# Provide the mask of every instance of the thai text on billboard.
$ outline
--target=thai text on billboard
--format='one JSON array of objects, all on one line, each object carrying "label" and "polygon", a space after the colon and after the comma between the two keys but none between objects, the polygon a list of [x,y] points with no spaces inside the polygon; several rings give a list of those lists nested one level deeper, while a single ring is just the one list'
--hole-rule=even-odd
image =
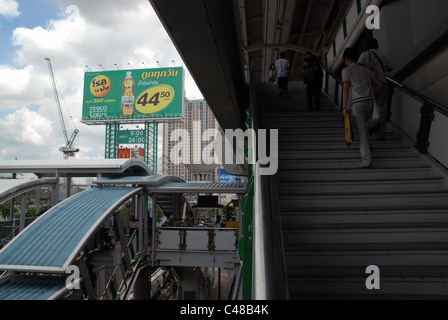
[{"label": "thai text on billboard", "polygon": [[182,118],[184,95],[184,76],[183,67],[178,68],[142,69],[89,72],[85,73],[82,118],[82,122],[88,124],[100,124],[104,121],[131,122],[140,123],[146,119]]}]

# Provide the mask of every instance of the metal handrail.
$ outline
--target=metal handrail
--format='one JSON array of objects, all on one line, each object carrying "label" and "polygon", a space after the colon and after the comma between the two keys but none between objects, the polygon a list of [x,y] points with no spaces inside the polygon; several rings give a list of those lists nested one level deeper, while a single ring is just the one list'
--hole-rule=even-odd
[{"label": "metal handrail", "polygon": [[435,107],[436,110],[446,115],[448,115],[448,107],[443,105],[428,97],[413,89],[394,79],[388,76],[386,76],[386,80],[390,83],[400,88],[412,96],[424,103],[428,103]]},{"label": "metal handrail", "polygon": [[[120,266],[122,264],[117,264],[119,265],[115,266],[114,270],[107,283],[104,290],[98,295],[97,299],[101,300],[105,298],[104,297],[106,293],[110,289],[113,284],[118,273],[118,271],[121,271]],[[131,235],[126,248],[130,249],[132,246],[133,239],[136,237],[137,233],[138,230],[134,230],[133,234]],[[121,284],[120,283],[120,287],[126,282],[126,275],[123,275],[123,280]],[[120,288],[116,288],[114,289],[118,292]],[[122,253],[123,254],[121,256],[123,260],[124,253]]]},{"label": "metal handrail", "polygon": [[[288,285],[282,231],[276,176],[260,176],[260,165],[255,153],[253,159],[257,159],[257,163],[254,167],[254,184],[255,188],[254,197],[253,228],[253,249],[252,260],[253,264],[252,275],[252,297],[256,300],[289,300]],[[253,128],[257,133],[258,129],[258,116],[254,80],[252,84],[252,120]],[[256,149],[253,145],[254,154]]]},{"label": "metal handrail", "polygon": [[[428,103],[435,107],[436,110],[448,116],[448,107],[443,105],[436,101],[432,99],[413,89],[397,80],[389,76],[386,76],[386,80],[395,87],[398,87],[404,91],[409,95],[419,100],[423,103]],[[330,77],[331,76],[338,84],[342,85],[343,83],[341,79],[339,78],[325,67],[322,67]]]},{"label": "metal handrail", "polygon": [[[254,243],[253,250],[253,289],[252,293],[255,300],[289,300],[288,285],[285,258],[283,243],[281,218],[280,215],[276,176],[262,176],[258,174],[255,177],[255,183],[254,206],[255,206],[253,222],[254,227],[253,234]],[[257,171],[258,173],[261,165],[257,162]]]}]

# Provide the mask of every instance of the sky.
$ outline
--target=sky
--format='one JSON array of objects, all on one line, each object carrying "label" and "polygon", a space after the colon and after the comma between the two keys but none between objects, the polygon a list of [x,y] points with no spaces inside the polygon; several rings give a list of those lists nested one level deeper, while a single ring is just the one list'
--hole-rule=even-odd
[{"label": "sky", "polygon": [[68,136],[76,129],[80,130],[77,146],[81,151],[76,155],[77,159],[104,159],[105,126],[88,126],[80,122],[85,71],[116,70],[115,63],[120,69],[141,68],[174,67],[184,67],[185,75],[185,94],[188,99],[202,99],[203,97],[159,20],[148,0],[0,0],[0,160],[23,160],[64,159],[59,147],[65,144],[52,87],[50,74],[44,57],[50,58],[56,82]]}]

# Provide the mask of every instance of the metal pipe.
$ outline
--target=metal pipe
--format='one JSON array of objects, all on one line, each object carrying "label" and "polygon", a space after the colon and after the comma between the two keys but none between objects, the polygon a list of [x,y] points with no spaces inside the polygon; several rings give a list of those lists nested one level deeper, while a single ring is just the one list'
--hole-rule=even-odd
[{"label": "metal pipe", "polygon": [[[255,178],[254,211],[253,224],[254,228],[253,233],[253,287],[252,292],[254,300],[285,300],[289,299],[287,276],[283,243],[281,219],[280,215],[276,176],[261,176],[257,174]],[[258,173],[261,165],[257,162],[257,171]]]}]

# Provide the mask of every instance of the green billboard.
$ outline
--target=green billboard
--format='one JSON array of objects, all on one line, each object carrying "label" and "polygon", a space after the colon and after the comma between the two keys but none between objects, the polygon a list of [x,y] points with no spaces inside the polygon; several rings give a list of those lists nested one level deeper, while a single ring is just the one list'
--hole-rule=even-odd
[{"label": "green billboard", "polygon": [[124,123],[141,123],[146,120],[182,118],[184,97],[184,77],[183,68],[138,69],[89,72],[85,73],[82,117],[81,122],[88,124],[102,124],[113,121]]}]

